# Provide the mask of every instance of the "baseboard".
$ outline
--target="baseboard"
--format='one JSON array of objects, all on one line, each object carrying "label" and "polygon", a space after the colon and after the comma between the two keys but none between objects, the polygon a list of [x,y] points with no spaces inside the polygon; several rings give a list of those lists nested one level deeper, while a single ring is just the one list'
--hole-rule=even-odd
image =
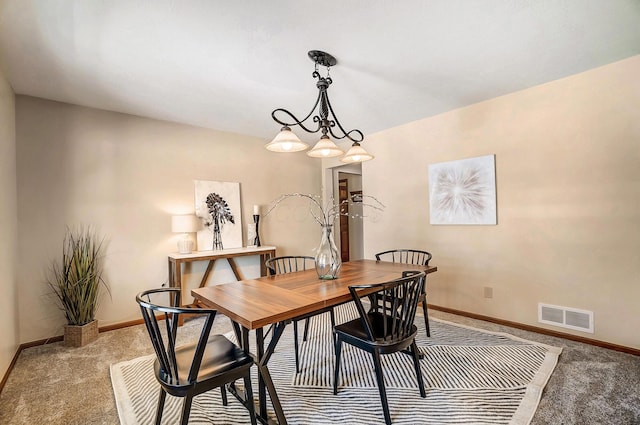
[{"label": "baseboard", "polygon": [[122,322],[115,324],[110,325],[101,327],[99,327],[99,332],[104,332],[116,330],[128,327],[144,324],[144,320],[142,319],[137,319],[135,320],[128,321],[126,322]]},{"label": "baseboard", "polygon": [[[640,356],[640,349],[633,348],[565,333],[538,327],[505,320],[436,305],[428,304],[429,308],[435,310],[489,322],[546,335],[562,338],[629,354]],[[33,347],[50,343],[62,341],[64,336],[60,335],[51,338],[34,341],[22,344],[18,348],[0,384],[0,393],[1,393],[16,362],[22,350]],[[100,327],[98,332],[106,332],[137,325],[144,323],[143,319],[138,319],[106,326]]]},{"label": "baseboard", "polygon": [[[3,377],[2,381],[0,381],[0,393],[2,392],[10,374],[13,369],[22,350],[33,347],[61,341],[63,340],[63,335],[59,335],[50,338],[33,341],[25,343],[19,345],[15,354],[8,368]],[[106,332],[124,328],[145,323],[143,319],[138,319],[136,320],[128,321],[101,327],[99,327],[99,333]]]},{"label": "baseboard", "polygon": [[583,337],[575,335],[543,328],[495,318],[488,316],[477,314],[451,308],[428,304],[429,308],[435,310],[484,321],[528,331],[550,336],[556,337],[587,344],[625,353],[640,356],[640,349],[620,345]]},{"label": "baseboard", "polygon": [[10,374],[16,363],[20,353],[22,350],[21,346],[19,346],[11,362],[10,363],[8,368],[4,375],[2,380],[0,383],[0,393],[1,393],[7,381]]}]

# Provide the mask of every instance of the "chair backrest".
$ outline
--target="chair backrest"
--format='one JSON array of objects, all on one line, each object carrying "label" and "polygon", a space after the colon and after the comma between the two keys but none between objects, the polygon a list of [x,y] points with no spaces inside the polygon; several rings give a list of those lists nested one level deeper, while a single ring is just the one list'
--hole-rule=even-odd
[{"label": "chair backrest", "polygon": [[396,249],[382,252],[375,254],[377,261],[388,261],[400,263],[420,265],[428,266],[432,256],[429,252],[419,250],[407,249]]},{"label": "chair backrest", "polygon": [[283,256],[279,257],[274,257],[269,259],[264,263],[270,275],[282,274],[306,270],[315,268],[315,258],[308,256]]},{"label": "chair backrest", "polygon": [[[418,303],[424,288],[425,272],[408,271],[403,273],[403,278],[381,284],[359,285],[349,286],[349,290],[360,315],[364,328],[370,341],[393,342],[402,340],[409,337],[415,332],[414,323]],[[363,296],[368,296],[370,300],[377,300],[377,302],[372,302],[369,311],[365,310],[361,300]]]},{"label": "chair backrest", "polygon": [[[169,385],[187,385],[195,383],[212,326],[216,314],[216,310],[201,308],[184,308],[178,307],[181,299],[180,288],[161,288],[142,292],[136,296],[136,300],[140,306],[141,312],[159,363],[161,379]],[[199,339],[195,348],[188,376],[180,376],[176,356],[176,342],[181,314],[199,314],[205,316]],[[164,323],[163,327],[160,322]]]}]

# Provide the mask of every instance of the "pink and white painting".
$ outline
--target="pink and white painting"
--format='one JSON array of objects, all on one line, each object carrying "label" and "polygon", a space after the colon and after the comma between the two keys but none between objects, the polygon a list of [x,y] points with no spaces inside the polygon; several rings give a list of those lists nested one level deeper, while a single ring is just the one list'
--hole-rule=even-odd
[{"label": "pink and white painting", "polygon": [[469,225],[497,225],[496,202],[495,166],[495,154],[466,159],[439,163],[429,165],[430,222],[436,225],[458,224]]}]

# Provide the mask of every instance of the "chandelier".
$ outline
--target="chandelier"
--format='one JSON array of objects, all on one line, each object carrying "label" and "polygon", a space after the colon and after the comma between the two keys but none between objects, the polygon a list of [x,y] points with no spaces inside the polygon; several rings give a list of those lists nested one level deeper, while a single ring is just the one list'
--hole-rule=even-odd
[{"label": "chandelier", "polygon": [[[283,108],[275,109],[271,114],[274,121],[283,126],[281,130],[271,142],[265,145],[266,149],[276,152],[294,152],[306,150],[309,146],[295,135],[291,129],[292,126],[298,126],[309,133],[321,133],[320,139],[311,150],[306,153],[311,157],[325,158],[341,156],[340,161],[347,163],[358,163],[373,159],[373,155],[369,154],[360,144],[364,138],[363,133],[356,129],[346,131],[337,118],[329,100],[327,91],[332,82],[329,72],[331,67],[337,65],[337,60],[330,54],[316,50],[308,51],[308,55],[315,64],[315,68],[312,76],[317,79],[318,96],[310,112],[302,119],[298,119],[294,114]],[[347,139],[353,142],[351,147],[346,154],[339,148],[331,138],[338,140]],[[319,71],[319,66],[326,67],[326,76],[322,77]]]}]

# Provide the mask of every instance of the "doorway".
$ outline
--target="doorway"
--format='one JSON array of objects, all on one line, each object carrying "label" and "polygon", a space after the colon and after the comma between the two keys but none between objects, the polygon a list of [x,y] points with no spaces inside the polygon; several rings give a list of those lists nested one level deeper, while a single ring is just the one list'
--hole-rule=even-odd
[{"label": "doorway", "polygon": [[361,164],[350,164],[326,169],[325,179],[326,197],[335,199],[335,202],[341,202],[344,200],[349,200],[341,210],[340,223],[335,223],[335,227],[339,226],[334,233],[335,242],[341,254],[342,261],[352,261],[364,258],[363,224],[361,216],[362,214],[362,206],[357,202],[353,202],[353,196],[362,192],[362,181]]},{"label": "doorway", "polygon": [[349,228],[349,205],[347,201],[349,200],[348,183],[348,179],[343,178],[339,180],[339,192],[340,218],[339,228],[340,236],[340,244],[341,258],[342,262],[348,262],[350,257]]}]

